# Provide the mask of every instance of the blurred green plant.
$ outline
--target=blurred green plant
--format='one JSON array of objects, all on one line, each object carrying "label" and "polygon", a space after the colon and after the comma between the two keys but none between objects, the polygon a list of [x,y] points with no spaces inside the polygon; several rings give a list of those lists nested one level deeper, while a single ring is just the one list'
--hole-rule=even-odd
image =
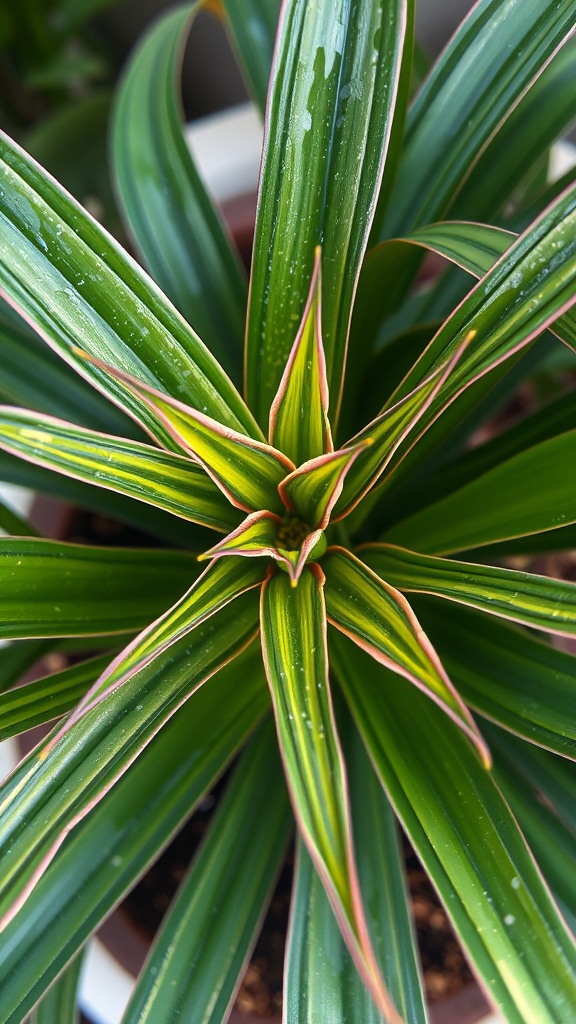
[{"label": "blurred green plant", "polygon": [[[0,789],[1,1013],[3,1024],[17,1024],[39,1000],[38,1021],[71,1022],[78,951],[240,751],[228,788],[137,985],[123,1022],[219,1022],[227,1017],[295,821],[298,850],[285,979],[285,1020],[423,1023],[426,1012],[395,822],[397,815],[438,891],[482,985],[509,1024],[570,1024],[576,1007],[575,884],[569,854],[575,842],[576,656],[555,648],[549,637],[576,635],[576,585],[521,569],[510,558],[572,549],[576,535],[576,409],[572,391],[495,432],[495,414],[565,346],[572,360],[576,349],[576,187],[572,176],[551,188],[541,180],[550,147],[574,115],[576,0],[479,0],[410,103],[414,9],[410,0],[286,0],[273,53],[272,6],[264,0],[227,0],[221,5],[266,122],[250,284],[183,140],[176,87],[181,49],[197,4],[170,12],[144,38],[123,78],[114,112],[113,167],[125,221],[151,278],[17,144],[2,139],[0,286],[22,321],[6,308],[0,327],[9,358],[0,368],[2,476],[134,523],[172,545],[161,550],[99,548],[45,540],[5,513],[0,594],[0,637],[10,641],[0,672],[0,728],[4,736],[56,719],[52,730]],[[47,646],[99,636],[98,657],[16,689],[13,683]],[[459,274],[421,271],[426,249],[459,267]]]}]

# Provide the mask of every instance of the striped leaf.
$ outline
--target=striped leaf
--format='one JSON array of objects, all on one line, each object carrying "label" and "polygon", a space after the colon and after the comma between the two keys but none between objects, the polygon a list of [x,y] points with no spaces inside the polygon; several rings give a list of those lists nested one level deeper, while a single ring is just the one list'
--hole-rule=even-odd
[{"label": "striped leaf", "polygon": [[263,909],[269,898],[283,859],[292,822],[292,818],[272,723],[267,723],[251,741],[222,797],[198,852],[156,939],[147,964],[123,1017],[123,1024],[155,1024],[160,1018],[164,1024],[185,1020],[189,1024],[220,1024],[225,1018],[256,936]]},{"label": "striped leaf", "polygon": [[219,490],[200,467],[177,455],[146,445],[84,429],[51,417],[0,405],[0,448],[46,468],[145,502],[205,526],[225,532],[236,524],[237,516]]},{"label": "striped leaf", "polygon": [[297,588],[293,589],[284,573],[271,577],[262,589],[261,624],[264,661],[271,691],[279,740],[295,815],[312,860],[321,878],[354,961],[379,1008],[390,1016],[390,1024],[400,1024],[401,1020],[384,986],[370,941],[363,910],[354,858],[344,764],[332,708],[327,671],[326,622],[323,594],[323,578],[319,566],[303,571]]},{"label": "striped leaf", "polygon": [[371,566],[402,591],[428,593],[521,623],[563,635],[576,635],[576,584],[516,570],[482,565],[421,554],[391,545],[368,545],[362,548],[362,555]]},{"label": "striped leaf", "polygon": [[317,249],[310,291],[300,326],[277,393],[271,407],[269,433],[270,443],[287,455],[296,466],[313,459],[333,450],[328,414],[328,386],[326,376],[326,366],[322,338],[321,313],[321,272],[320,268],[321,250]]},{"label": "striped leaf", "polygon": [[3,932],[0,977],[5,1024],[18,1024],[96,927],[131,888],[190,815],[203,794],[208,791],[270,705],[259,650],[252,648],[196,691],[189,702],[179,710],[97,806],[73,830],[23,906]]},{"label": "striped leaf", "polygon": [[280,8],[280,0],[222,0],[227,26],[229,28],[233,44],[252,95],[262,114],[264,114]]},{"label": "striped leaf", "polygon": [[[114,368],[102,362],[101,367],[124,384],[127,391],[138,395],[140,400],[147,405],[157,420],[170,435],[178,450],[192,456],[199,462],[232,504],[248,512],[270,507],[272,511],[281,507],[277,487],[284,476],[294,468],[290,460],[270,446],[232,430],[206,415]],[[87,361],[94,361],[85,355]]]},{"label": "striped leaf", "polygon": [[237,381],[240,377],[247,290],[243,272],[221,220],[196,169],[183,133],[179,80],[186,34],[201,4],[193,2],[167,14],[144,36],[128,65],[117,92],[112,129],[112,153],[117,192],[127,224],[153,278],[197,332],[220,363]]},{"label": "striped leaf", "polygon": [[576,1002],[576,948],[538,870],[508,806],[489,772],[483,771],[461,731],[436,706],[402,679],[395,679],[382,667],[337,636],[333,651],[338,676],[372,760],[407,833],[436,888],[484,987],[508,1024],[566,1024]]},{"label": "striped leaf", "polygon": [[[0,171],[4,182],[0,203],[0,285],[11,303],[30,321],[38,332],[79,372],[151,432],[158,427],[147,406],[99,368],[78,357],[77,346],[98,360],[109,363],[168,394],[173,394],[237,431],[261,437],[252,417],[236,390],[205,346],[148,277],[94,220],[15,144],[4,136],[0,137]],[[166,447],[175,447],[165,430],[161,438]]]},{"label": "striped leaf", "polygon": [[71,962],[49,990],[35,1009],[31,1018],[30,1024],[79,1024],[79,1014],[77,1004],[77,991],[82,965],[82,953]]},{"label": "striped leaf", "polygon": [[447,614],[444,606],[434,599],[418,599],[418,614],[461,695],[471,708],[514,734],[576,761],[576,725],[573,713],[574,692],[576,685],[576,658],[509,624],[462,606],[452,606]]},{"label": "striped leaf", "polygon": [[438,657],[405,598],[396,590],[350,553],[341,548],[330,548],[322,562],[326,577],[326,605],[328,620],[379,662],[408,679],[441,707],[463,730],[472,741],[486,766],[490,764],[490,756],[468,710],[449,679]]},{"label": "striped leaf", "polygon": [[324,530],[328,524],[331,513],[341,494],[346,479],[355,461],[371,443],[371,438],[367,437],[358,443],[332,453],[317,458],[301,466],[285,478],[279,486],[279,493],[288,509],[300,515],[304,521],[314,528]]},{"label": "striped leaf", "polygon": [[196,560],[190,553],[178,551],[107,548],[62,543],[36,538],[0,538],[0,638],[91,636],[128,632],[138,629],[162,612],[178,597],[197,574]]},{"label": "striped leaf", "polygon": [[57,728],[19,766],[0,788],[0,852],[5,862],[0,887],[1,926],[5,926],[15,915],[73,826],[85,816],[113,786],[176,710],[201,684],[246,647],[256,632],[255,595],[246,593],[236,599],[234,615],[196,616],[200,624],[176,637],[167,650],[157,643],[156,654],[147,646],[148,661],[139,656],[133,643],[128,650],[132,675],[119,657],[111,666],[123,665],[115,674],[116,685],[110,682],[110,675],[92,689],[63,726]]},{"label": "striped leaf", "polygon": [[318,3],[299,0],[283,6],[268,105],[248,317],[246,376],[248,401],[260,424],[264,426],[306,304],[316,247],[322,245],[323,295],[322,302],[323,332],[332,412],[338,409],[344,368],[349,323],[359,269],[364,254],[388,142],[395,103],[406,17],[406,0],[393,0],[385,6],[341,0],[322,0]]}]

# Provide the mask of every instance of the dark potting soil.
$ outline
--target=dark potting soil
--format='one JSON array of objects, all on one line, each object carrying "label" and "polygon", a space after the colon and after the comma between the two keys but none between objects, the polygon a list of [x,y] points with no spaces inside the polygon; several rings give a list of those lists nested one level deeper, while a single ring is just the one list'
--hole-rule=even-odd
[{"label": "dark potting soil", "polygon": [[[456,994],[472,981],[472,975],[446,915],[424,870],[406,838],[403,840],[410,899],[421,959],[427,1000],[432,1004]],[[122,911],[140,934],[149,941],[154,937],[209,823],[215,806],[226,781],[226,775],[203,800],[191,819],[186,823],[157,861],[122,903]],[[290,851],[280,875],[247,971],[237,996],[236,1007],[242,1013],[267,1019],[280,1018],[281,1012],[283,963],[293,872],[293,851]],[[75,510],[66,530],[66,539],[74,542],[111,545],[157,545],[157,539],[98,515]]]}]

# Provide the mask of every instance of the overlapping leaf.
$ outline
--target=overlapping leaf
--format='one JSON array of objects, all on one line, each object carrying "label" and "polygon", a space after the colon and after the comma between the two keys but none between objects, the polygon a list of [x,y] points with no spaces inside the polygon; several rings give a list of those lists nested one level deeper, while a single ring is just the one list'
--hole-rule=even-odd
[{"label": "overlapping leaf", "polygon": [[272,695],[279,740],[295,814],[303,837],[326,890],[353,958],[378,1007],[389,1016],[392,1024],[401,1022],[382,981],[369,937],[361,899],[354,858],[343,760],[332,709],[327,672],[326,623],[323,594],[323,578],[318,566],[304,570],[297,588],[293,589],[284,573],[271,577],[262,590],[261,623],[264,660]]},{"label": "overlapping leaf", "polygon": [[369,545],[361,549],[366,562],[402,591],[428,593],[467,605],[518,622],[563,635],[576,635],[576,584],[521,571],[453,560],[418,553],[391,545]]},{"label": "overlapping leaf", "polygon": [[280,8],[280,0],[222,0],[227,22],[236,51],[253,96],[262,114],[264,114]]},{"label": "overlapping leaf", "polygon": [[539,76],[552,56],[574,29],[576,22],[576,4],[572,1],[535,0],[528,5],[522,0],[481,0],[468,15],[434,66],[410,111],[396,185],[389,203],[382,236],[390,237],[438,219],[454,199],[460,187],[495,131],[513,109],[530,84]]},{"label": "overlapping leaf", "polygon": [[[211,615],[205,606],[197,610],[195,630],[193,608],[186,627],[177,632],[177,620],[169,638],[167,630],[152,648],[153,627],[145,632],[140,658],[138,645],[131,644],[126,655],[111,664],[117,669],[113,678],[109,674],[89,692],[63,727],[57,727],[43,743],[30,754],[0,788],[1,854],[9,849],[0,885],[0,910],[3,926],[13,917],[53,857],[71,827],[84,817],[115,783],[180,705],[207,679],[242,650],[254,636],[256,625],[255,595],[248,593],[237,597],[233,616]],[[170,626],[178,615],[166,616]],[[205,589],[205,575],[197,593]],[[244,567],[253,564],[244,560]]]},{"label": "overlapping leaf", "polygon": [[179,596],[197,574],[194,556],[187,552],[94,547],[57,542],[36,538],[20,538],[0,537],[0,637],[6,638],[84,636],[129,632],[140,628],[163,611]]},{"label": "overlapping leaf", "polygon": [[364,253],[392,122],[406,17],[404,0],[396,0],[386,5],[356,4],[346,0],[323,0],[318,4],[296,3],[283,6],[267,118],[249,308],[247,344],[247,396],[260,424],[264,426],[307,301],[316,245],[322,245],[324,341],[332,411],[338,410],[351,309],[360,265]]},{"label": "overlapping leaf", "polygon": [[484,615],[463,606],[453,606],[447,616],[442,604],[429,598],[417,600],[418,613],[459,692],[469,706],[524,739],[576,760],[576,726],[573,713],[574,695],[576,684],[576,658],[498,619]]},{"label": "overlapping leaf", "polygon": [[328,524],[331,513],[341,494],[347,477],[355,461],[372,442],[372,437],[367,437],[358,443],[310,461],[285,477],[279,486],[279,492],[286,506],[291,510],[298,513],[313,528],[324,529]]},{"label": "overlapping leaf", "polygon": [[188,1024],[220,1024],[225,1018],[246,961],[256,937],[255,932],[284,856],[292,819],[272,724],[268,723],[252,740],[222,798],[201,846],[163,925],[123,1018],[123,1024],[156,1024],[160,1015],[164,1024],[185,1019]]},{"label": "overlapping leaf", "polygon": [[567,1024],[576,1000],[576,949],[507,805],[489,773],[482,769],[462,734],[452,721],[403,679],[397,679],[362,653],[358,654],[338,635],[332,647],[336,669],[369,753],[399,817],[442,900],[479,977],[506,1021],[516,1024]]},{"label": "overlapping leaf", "polygon": [[[0,287],[9,300],[65,359],[153,434],[158,434],[158,422],[149,414],[148,407],[95,366],[78,357],[74,347],[79,346],[95,358],[108,362],[167,393],[176,395],[234,429],[261,437],[244,403],[211,354],[147,276],[100,226],[14,143],[3,135],[0,142],[0,169],[3,180],[0,208],[2,216],[0,235]],[[174,447],[168,433],[164,430],[160,439],[169,447]]]},{"label": "overlapping leaf", "polygon": [[490,756],[469,712],[448,678],[437,655],[421,627],[408,603],[398,591],[378,577],[373,571],[344,549],[330,548],[322,564],[326,577],[326,605],[328,620],[378,661],[407,678],[441,706],[444,711],[455,720],[476,746],[484,762],[489,764]]},{"label": "overlapping leaf", "polygon": [[69,965],[56,982],[48,991],[35,1009],[30,1020],[30,1024],[78,1024],[77,991],[83,957],[80,953]]},{"label": "overlapping leaf", "polygon": [[198,174],[185,139],[181,121],[179,88],[177,82],[187,30],[200,5],[193,3],[166,14],[145,36],[131,60],[118,90],[113,123],[113,164],[119,200],[131,231],[154,279],[198,333],[222,366],[238,380],[240,374],[247,292],[244,275],[216,210]]},{"label": "overlapping leaf", "polygon": [[197,690],[187,705],[180,709],[111,790],[66,839],[57,859],[51,863],[20,911],[2,933],[2,956],[0,967],[2,1006],[6,1024],[21,1024],[22,1019],[98,924],[106,917],[189,816],[196,803],[210,787],[270,705],[259,652],[253,650],[220,671],[216,677]]},{"label": "overlapping leaf", "polygon": [[227,531],[237,524],[237,517],[229,503],[203,470],[188,459],[142,444],[80,428],[56,419],[23,410],[0,406],[0,445],[4,450],[47,468],[146,502],[185,518],[220,531]]}]

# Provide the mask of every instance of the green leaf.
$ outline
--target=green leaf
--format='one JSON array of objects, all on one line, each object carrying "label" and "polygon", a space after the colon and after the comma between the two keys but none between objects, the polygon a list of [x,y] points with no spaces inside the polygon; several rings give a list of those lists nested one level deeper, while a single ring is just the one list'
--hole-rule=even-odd
[{"label": "green leaf", "polygon": [[[168,393],[177,395],[234,429],[259,436],[257,426],[235,389],[209,352],[148,277],[101,227],[17,146],[3,135],[0,141],[0,168],[4,184],[0,200],[0,284],[11,303],[32,323],[37,331],[71,364],[117,404],[153,433],[157,426],[146,406],[100,369],[77,356],[78,345],[94,358],[107,362]],[[174,447],[166,431],[161,439],[169,447]]]},{"label": "green leaf", "polygon": [[53,648],[54,644],[52,640],[31,640],[17,641],[2,644],[2,654],[0,660],[0,693],[4,692],[17,682],[24,673]]},{"label": "green leaf", "polygon": [[576,521],[576,477],[571,471],[576,443],[576,430],[571,430],[506,459],[461,488],[394,525],[385,534],[385,540],[428,553],[441,554],[456,552],[516,537],[560,528]]},{"label": "green leaf", "polygon": [[418,430],[421,434],[465,388],[526,345],[552,323],[576,301],[576,188],[565,194],[517,239],[502,258],[469,294],[448,319],[387,404],[390,408],[456,355],[465,338],[469,338],[469,344],[419,422]]},{"label": "green leaf", "polygon": [[299,842],[297,853],[295,879],[292,899],[285,969],[284,995],[286,1019],[293,1024],[307,1024],[324,1019],[335,1022],[360,1021],[364,1024],[384,1024],[384,1019],[377,1010],[351,959],[323,886],[303,843]]},{"label": "green leaf", "polygon": [[112,135],[113,161],[117,190],[126,220],[153,278],[193,327],[224,368],[238,380],[241,374],[241,357],[247,297],[246,283],[237,255],[232,250],[227,234],[194,164],[182,130],[179,88],[180,67],[187,33],[200,5],[195,2],[168,13],[145,35],[129,64],[117,93]]},{"label": "green leaf", "polygon": [[567,908],[574,919],[576,912],[576,887],[574,883],[574,850],[576,846],[576,832],[562,821],[552,804],[543,801],[540,792],[532,786],[514,764],[513,751],[507,748],[507,736],[501,734],[497,728],[491,728],[490,733],[496,744],[495,778],[505,798],[512,808],[520,826],[535,856],[539,866],[561,909]]},{"label": "green leaf", "polygon": [[406,17],[406,0],[393,0],[385,6],[333,0],[312,4],[301,0],[283,7],[275,58],[273,82],[268,104],[260,198],[257,217],[247,336],[247,396],[260,424],[264,426],[305,307],[312,274],[316,246],[321,245],[323,280],[322,314],[331,410],[337,413],[344,369],[349,323],[360,264],[364,254],[388,142],[395,103]]},{"label": "green leaf", "polygon": [[337,636],[334,640],[334,657],[338,676],[372,760],[409,837],[440,896],[479,977],[508,1024],[568,1024],[576,1000],[576,950],[507,805],[489,773],[482,769],[460,729],[438,708],[404,680],[392,677],[384,668]]},{"label": "green leaf", "polygon": [[83,636],[121,633],[137,629],[165,610],[197,574],[196,561],[191,554],[183,552],[95,547],[56,542],[42,539],[0,537],[0,562],[3,585],[0,589],[0,638]]},{"label": "green leaf", "polygon": [[464,604],[495,615],[563,635],[576,635],[576,584],[516,570],[459,561],[422,554],[391,545],[368,545],[362,548],[362,555],[371,566],[402,591],[426,593]]},{"label": "green leaf", "polygon": [[287,476],[281,483],[278,489],[284,503],[288,509],[297,513],[306,522],[315,528],[323,530],[328,524],[332,510],[337,503],[348,475],[355,461],[371,443],[371,437],[348,447],[311,460]]},{"label": "green leaf", "polygon": [[418,604],[418,613],[458,691],[469,706],[506,729],[534,743],[576,760],[576,727],[573,710],[576,681],[576,658],[511,625],[459,605],[450,608],[449,615],[438,601],[423,598]]},{"label": "green leaf", "polygon": [[[394,813],[371,763],[365,747],[354,724],[350,721],[342,740],[348,773],[353,826],[357,852],[358,871],[372,939],[388,987],[396,1005],[409,1024],[426,1024],[427,1018],[415,933],[411,916],[404,854]],[[351,1015],[351,1021],[364,1021],[365,1017]]]},{"label": "green leaf", "polygon": [[383,230],[383,238],[401,234],[413,227],[439,219],[454,200],[465,179],[492,136],[573,29],[576,21],[576,4],[571,0],[530,0],[481,0],[468,15],[430,72],[409,113],[402,157]]},{"label": "green leaf", "polygon": [[322,340],[321,311],[321,273],[320,269],[321,249],[317,249],[310,291],[300,326],[277,393],[271,407],[269,435],[270,443],[283,452],[296,466],[332,451],[333,446],[328,416],[328,389],[325,358]]},{"label": "green leaf", "polygon": [[[10,850],[0,884],[0,908],[4,925],[12,918],[57,851],[70,828],[84,817],[116,782],[180,705],[207,679],[245,648],[255,634],[256,604],[253,593],[237,597],[234,616],[213,616],[173,642],[167,650],[157,645],[157,656],[131,675],[115,673],[116,685],[110,685],[107,693],[101,693],[110,674],[93,688],[62,727],[58,727],[21,764],[0,789],[0,855]],[[137,668],[137,651],[132,643],[132,667]],[[111,665],[123,665],[121,655]]]},{"label": "green leaf", "polygon": [[329,622],[348,636],[376,660],[406,678],[440,706],[445,713],[455,720],[475,745],[484,763],[490,765],[490,756],[468,710],[450,681],[438,657],[405,598],[396,590],[350,553],[340,548],[330,548],[322,562],[322,567],[326,574],[326,608]]},{"label": "green leaf", "polygon": [[2,501],[0,501],[0,531],[10,535],[35,537],[40,536],[39,531],[34,528],[30,523]]},{"label": "green leaf", "polygon": [[327,893],[346,942],[356,965],[378,1006],[390,1016],[391,1024],[401,1023],[383,983],[370,941],[359,891],[353,851],[344,762],[337,734],[329,689],[326,641],[326,617],[323,595],[323,577],[318,565],[304,570],[296,588],[292,588],[286,574],[279,574],[268,579],[262,590],[261,624],[264,661],[272,696],[280,745],[294,810],[300,831]]},{"label": "green leaf", "polygon": [[142,444],[80,428],[53,418],[0,405],[0,448],[49,469],[154,505],[183,518],[224,532],[236,525],[237,516],[204,471],[189,459]]},{"label": "green leaf", "polygon": [[179,451],[191,455],[199,462],[232,504],[248,512],[266,508],[279,510],[281,505],[277,490],[278,484],[293,467],[291,461],[271,446],[241,434],[169,396],[108,365],[102,364],[108,373],[122,381],[129,392],[135,394],[148,407],[176,444]]},{"label": "green leaf", "polygon": [[86,426],[131,437],[140,436],[141,432],[134,422],[123,414],[51,350],[5,302],[0,299],[0,342],[2,346],[2,360],[0,364],[0,395],[4,401],[68,419]]},{"label": "green leaf", "polygon": [[560,49],[535,83],[521,99],[482,154],[464,183],[451,209],[451,215],[457,219],[492,220],[495,212],[500,209],[543,156],[548,163],[547,149],[568,128],[574,117],[574,95],[576,91],[576,47],[569,41]]},{"label": "green leaf", "polygon": [[32,1015],[31,1024],[79,1024],[79,1015],[77,1007],[77,991],[83,957],[81,953],[72,961],[39,1003]]},{"label": "green leaf", "polygon": [[274,730],[269,723],[253,738],[218,805],[209,829],[163,925],[123,1018],[123,1024],[145,1024],[162,1020],[163,1024],[184,1020],[189,1024],[220,1024],[225,1018],[245,963],[255,940],[264,908],[269,898],[284,855],[292,821]]},{"label": "green leaf", "polygon": [[17,687],[0,696],[0,740],[21,733],[38,725],[59,718],[74,707],[110,662],[110,653],[98,657],[89,659],[60,671]]},{"label": "green leaf", "polygon": [[223,0],[227,25],[245,77],[261,113],[264,114],[280,9],[280,0]]},{"label": "green leaf", "polygon": [[15,918],[2,933],[2,958],[0,964],[0,983],[5,1024],[20,1024],[24,1016],[101,921],[134,884],[182,824],[268,708],[269,702],[259,651],[254,648],[204,684],[167,724],[95,809],[75,827]]}]

